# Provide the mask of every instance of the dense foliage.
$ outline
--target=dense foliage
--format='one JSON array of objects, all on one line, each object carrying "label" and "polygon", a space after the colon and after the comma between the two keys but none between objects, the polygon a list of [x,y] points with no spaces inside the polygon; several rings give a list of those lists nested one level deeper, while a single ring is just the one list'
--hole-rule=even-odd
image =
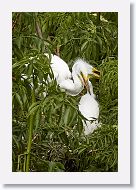
[{"label": "dense foliage", "polygon": [[[12,143],[13,149],[13,171],[44,171],[53,172],[57,171],[70,172],[78,172],[87,171],[94,172],[101,171],[114,172],[118,170],[118,53],[118,17],[117,13],[70,13],[13,13],[13,21],[12,28],[13,34],[13,78],[13,117],[13,139]],[[50,59],[47,58],[44,53],[52,54],[57,54],[68,63],[70,69],[75,59],[79,57],[84,59],[101,71],[101,77],[99,81],[92,79],[94,90],[100,106],[100,119],[101,127],[88,136],[84,136],[82,122],[83,117],[78,110],[78,103],[84,91],[76,97],[70,96],[60,90],[53,78],[53,74],[50,67]],[[49,76],[53,80],[49,83],[46,82]]]}]

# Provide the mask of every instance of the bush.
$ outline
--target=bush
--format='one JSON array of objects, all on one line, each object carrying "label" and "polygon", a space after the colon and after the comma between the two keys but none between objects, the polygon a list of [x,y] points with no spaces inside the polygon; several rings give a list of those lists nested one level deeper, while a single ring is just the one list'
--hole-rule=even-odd
[{"label": "bush", "polygon": [[[118,170],[118,60],[118,43],[117,39],[118,27],[117,21],[118,16],[117,13],[13,13],[13,53],[12,51],[13,59],[13,115],[13,157],[13,171],[21,171],[57,172],[94,172],[101,171],[114,172]],[[45,56],[45,52],[49,54],[53,53],[58,55],[67,62],[70,68],[72,67],[74,60],[78,57],[82,58],[97,68],[101,71],[101,77],[100,81],[92,80],[95,93],[100,105],[100,117],[101,127],[88,136],[84,136],[82,122],[83,117],[78,110],[78,104],[81,94],[75,97],[70,96],[60,90],[53,78],[53,74],[50,67],[50,60]],[[46,83],[49,76],[53,82]]]}]

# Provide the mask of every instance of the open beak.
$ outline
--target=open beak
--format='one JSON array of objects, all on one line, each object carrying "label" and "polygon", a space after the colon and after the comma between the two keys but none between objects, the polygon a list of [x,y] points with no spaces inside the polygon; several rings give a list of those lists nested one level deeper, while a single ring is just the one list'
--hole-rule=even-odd
[{"label": "open beak", "polygon": [[92,76],[96,78],[97,79],[101,78],[100,77],[100,71],[96,70],[98,69],[93,68],[92,71]]},{"label": "open beak", "polygon": [[89,78],[95,77],[97,79],[101,78],[100,77],[100,71],[99,71],[93,67],[92,72],[92,74],[84,75],[82,72],[81,75],[82,76],[84,85],[88,92],[91,94],[90,89],[89,82]]}]

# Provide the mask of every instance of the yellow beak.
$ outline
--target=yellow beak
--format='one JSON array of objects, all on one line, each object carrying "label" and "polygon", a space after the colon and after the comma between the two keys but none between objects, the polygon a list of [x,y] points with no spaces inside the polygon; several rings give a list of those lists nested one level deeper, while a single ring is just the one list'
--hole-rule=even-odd
[{"label": "yellow beak", "polygon": [[88,92],[90,93],[89,80],[89,74],[88,76],[84,75],[82,76],[84,83],[84,85]]},{"label": "yellow beak", "polygon": [[100,78],[100,71],[99,71],[95,68],[92,69],[92,74],[89,75],[89,78],[94,76],[97,80],[98,79]]},{"label": "yellow beak", "polygon": [[95,77],[97,79],[101,78],[100,77],[100,71],[99,71],[95,68],[92,69],[92,74],[88,74],[88,76],[87,76],[82,73],[82,77],[83,79],[84,85],[88,92],[90,93],[89,79],[90,78]]}]

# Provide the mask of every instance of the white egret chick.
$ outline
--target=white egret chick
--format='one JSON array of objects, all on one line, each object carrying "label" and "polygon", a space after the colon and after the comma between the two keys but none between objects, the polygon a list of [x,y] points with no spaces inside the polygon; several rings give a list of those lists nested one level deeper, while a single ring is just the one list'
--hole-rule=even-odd
[{"label": "white egret chick", "polygon": [[93,92],[93,87],[91,82],[90,81],[88,82],[89,90],[85,95],[81,97],[79,104],[79,109],[82,115],[88,120],[84,121],[81,122],[83,122],[84,130],[85,135],[87,135],[91,133],[98,127],[99,127],[98,121],[99,113],[99,105],[95,98],[95,96]]},{"label": "white egret chick", "polygon": [[70,71],[66,62],[64,62],[60,57],[51,54],[51,66],[53,73],[58,85],[59,85],[61,89],[66,91],[66,93],[72,96],[76,96],[77,95],[82,91],[88,80],[90,74],[91,75],[95,77],[98,77],[98,71],[93,67],[81,59],[77,59],[74,64],[72,68],[72,74]]},{"label": "white egret chick", "polygon": [[83,61],[77,60],[74,64],[72,68],[72,77],[71,79],[67,79],[61,82],[59,85],[61,89],[65,89],[66,92],[72,96],[75,96],[79,94],[83,89],[87,80],[88,80],[88,75],[86,66]]},{"label": "white egret chick", "polygon": [[[62,60],[59,56],[51,54],[51,65],[50,65],[53,72],[54,78],[59,86],[60,86],[60,89],[65,91],[68,94],[72,96],[76,96],[77,95],[83,90],[84,86],[87,86],[88,80],[88,79],[90,76],[99,77],[99,71],[98,71],[93,67],[81,59],[77,59],[74,64],[72,68],[72,74],[70,71],[68,66],[66,62]],[[48,84],[50,81],[51,83],[51,77],[50,79],[49,75],[47,81],[44,81]],[[33,58],[35,57],[30,57],[30,61],[31,60],[37,61]],[[46,52],[45,55],[46,56],[49,58],[49,56]],[[46,92],[43,92],[44,96],[46,96]],[[23,78],[25,78],[25,76],[22,75]],[[26,75],[26,80],[28,78]],[[32,75],[29,77],[32,78]],[[40,82],[39,80],[39,84],[40,86]],[[28,65],[29,64],[25,65],[28,66]]]}]

